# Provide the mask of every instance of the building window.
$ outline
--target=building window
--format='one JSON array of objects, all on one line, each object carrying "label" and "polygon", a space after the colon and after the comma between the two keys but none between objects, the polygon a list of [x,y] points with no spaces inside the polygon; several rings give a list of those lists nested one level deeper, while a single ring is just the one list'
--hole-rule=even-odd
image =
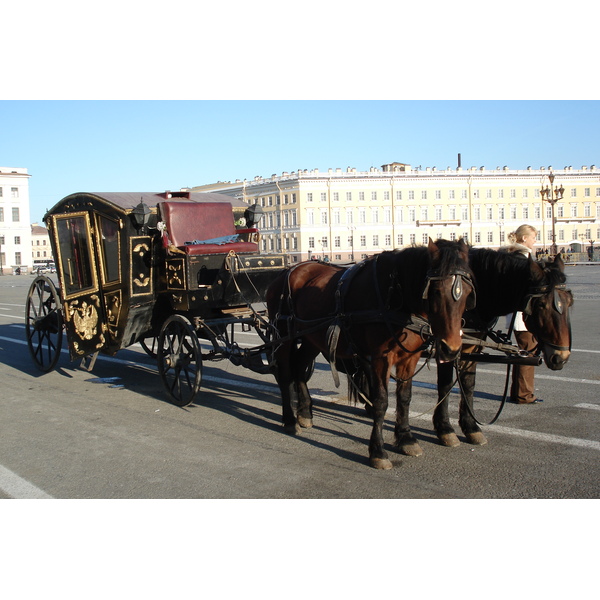
[{"label": "building window", "polygon": [[435,199],[437,200],[441,200],[441,190],[436,190],[435,193]]},{"label": "building window", "polygon": [[20,236],[15,236],[14,239],[14,243],[15,245],[19,245],[21,244],[21,240]]},{"label": "building window", "polygon": [[526,205],[525,204],[522,208],[522,218],[525,220],[529,219],[529,207]]},{"label": "building window", "polygon": [[425,233],[423,234],[422,235],[422,243],[423,245],[427,245],[429,240],[429,234]]},{"label": "building window", "polygon": [[468,198],[468,194],[466,189],[462,190],[461,191],[461,199],[466,199]]},{"label": "building window", "polygon": [[352,209],[347,209],[346,214],[346,223],[348,224],[352,224],[353,222],[353,213]]},{"label": "building window", "polygon": [[328,247],[328,240],[327,236],[323,236],[321,240],[321,244],[323,249],[327,249]]},{"label": "building window", "polygon": [[315,238],[311,236],[311,237],[308,238],[308,246],[310,249],[314,249],[315,245]]},{"label": "building window", "polygon": [[360,243],[361,247],[366,247],[366,237],[365,235],[361,235],[360,238]]},{"label": "building window", "polygon": [[427,190],[422,190],[421,193],[421,198],[422,200],[426,200],[427,198]]},{"label": "building window", "polygon": [[[396,191],[396,200],[402,200],[402,191]],[[597,188],[597,191],[600,191],[600,188]],[[597,195],[600,195],[600,194],[597,193]]]},{"label": "building window", "polygon": [[456,220],[456,206],[452,205],[448,207],[449,215],[449,219],[452,220]]},{"label": "building window", "polygon": [[409,213],[409,222],[415,222],[416,220],[416,208],[414,207],[409,207],[408,211]]},{"label": "building window", "polygon": [[570,193],[571,197],[576,197],[577,193],[577,189],[575,188],[571,188]]},{"label": "building window", "polygon": [[498,192],[498,199],[503,199],[504,197],[504,191],[503,189],[499,189]]},{"label": "building window", "polygon": [[314,225],[314,212],[312,209],[307,211],[307,224],[310,225]]},{"label": "building window", "polygon": [[486,209],[486,216],[487,220],[493,220],[493,207],[491,206],[487,206]]},{"label": "building window", "polygon": [[19,222],[20,218],[20,216],[19,207],[13,207],[12,210],[12,221],[15,222]]},{"label": "building window", "polygon": [[363,201],[365,200],[365,196],[364,192],[359,192],[359,201]]},{"label": "building window", "polygon": [[307,193],[307,202],[313,202],[313,193]]},{"label": "building window", "polygon": [[571,217],[577,217],[577,204],[571,204]]},{"label": "building window", "polygon": [[[11,190],[11,197],[14,198],[19,198],[19,188],[17,187],[12,187]],[[20,260],[19,262],[16,264],[20,264]]]},{"label": "building window", "polygon": [[390,247],[391,245],[391,235],[387,234],[385,236],[385,245],[386,247]]},{"label": "building window", "polygon": [[15,264],[17,265],[21,265],[22,260],[21,256],[21,252],[15,252]]},{"label": "building window", "polygon": [[420,216],[421,220],[426,221],[428,220],[428,207],[426,206],[422,206],[420,209]]},{"label": "building window", "polygon": [[488,244],[489,243],[493,243],[493,232],[488,232],[487,237]]},{"label": "building window", "polygon": [[377,201],[377,193],[376,191],[372,191],[371,194],[371,200],[373,201]]},{"label": "building window", "polygon": [[440,206],[436,206],[435,209],[435,220],[438,221],[442,220],[442,207]]},{"label": "building window", "polygon": [[359,209],[359,223],[363,224],[366,223],[366,211],[364,208],[360,208],[362,209]]},{"label": "building window", "polygon": [[321,211],[321,224],[323,225],[327,225],[328,223],[328,216],[327,211],[323,211],[325,210]]},{"label": "building window", "polygon": [[589,203],[585,203],[584,206],[584,217],[591,217],[591,204]]},{"label": "building window", "polygon": [[528,199],[528,189],[523,189],[522,192],[522,198],[526,199],[527,197]]},{"label": "building window", "polygon": [[557,217],[564,217],[564,208],[563,204],[557,204]]},{"label": "building window", "polygon": [[409,244],[414,245],[416,242],[416,235],[414,234],[410,234],[409,237]]},{"label": "building window", "polygon": [[468,206],[464,205],[462,206],[461,207],[461,220],[463,221],[467,221],[468,219]]},{"label": "building window", "polygon": [[378,223],[379,221],[378,212],[378,208],[372,208],[371,212],[372,214],[372,223]]},{"label": "building window", "polygon": [[455,190],[449,190],[449,193],[448,198],[452,200],[456,199],[455,198]]},{"label": "building window", "polygon": [[480,232],[476,232],[474,238],[475,236],[475,243],[481,243],[481,236]]},{"label": "building window", "polygon": [[385,208],[384,209],[384,223],[391,223],[392,219],[392,217],[391,208],[387,207]]},{"label": "building window", "polygon": [[326,202],[327,200],[327,193],[325,192],[321,192],[320,196],[321,202]]},{"label": "building window", "polygon": [[491,189],[487,189],[486,192],[486,199],[491,199],[492,197],[492,191]]},{"label": "building window", "polygon": [[346,201],[351,202],[352,200],[352,192],[346,192]]},{"label": "building window", "polygon": [[335,236],[334,239],[334,245],[336,248],[340,248],[341,246],[341,240],[340,236]]},{"label": "building window", "polygon": [[408,195],[409,193],[409,200],[414,200],[414,190],[409,190]]},{"label": "building window", "polygon": [[341,214],[339,209],[335,209],[333,212],[333,224],[338,225],[341,223]]},{"label": "building window", "polygon": [[473,210],[474,216],[474,220],[478,221],[481,220],[481,209],[480,205],[475,205]]},{"label": "building window", "polygon": [[4,208],[2,207],[0,207],[0,222],[3,222],[4,220]]},{"label": "building window", "polygon": [[516,189],[510,189],[510,198],[516,198]]},{"label": "building window", "polygon": [[537,206],[534,206],[534,219],[536,219],[536,220],[541,218],[541,209],[539,205],[535,205]]},{"label": "building window", "polygon": [[479,190],[475,189],[472,193],[474,199],[479,199],[480,197]]},{"label": "building window", "polygon": [[384,201],[390,201],[390,192],[388,191],[384,191]]},{"label": "building window", "polygon": [[339,192],[334,192],[333,194],[333,198],[334,202],[340,201],[339,200]]},{"label": "building window", "polygon": [[403,246],[403,234],[398,234],[397,237],[397,246],[399,247]]},{"label": "building window", "polygon": [[[498,208],[498,218],[502,220],[505,219],[505,209],[504,205],[499,205]],[[516,207],[513,207],[511,204],[511,212],[513,209],[514,208],[516,212]]]},{"label": "building window", "polygon": [[376,249],[379,245],[379,236],[377,235],[373,235],[373,245]]}]

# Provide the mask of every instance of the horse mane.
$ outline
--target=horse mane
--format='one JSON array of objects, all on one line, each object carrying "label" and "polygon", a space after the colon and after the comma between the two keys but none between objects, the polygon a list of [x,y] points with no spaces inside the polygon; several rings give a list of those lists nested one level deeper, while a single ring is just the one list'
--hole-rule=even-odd
[{"label": "horse mane", "polygon": [[[432,259],[431,254],[427,246],[412,245],[401,249],[383,252],[366,260],[371,261],[377,260],[378,271],[389,273],[399,284],[391,299],[396,305],[402,304],[409,312],[418,312],[421,308],[423,292],[427,275],[434,265]],[[435,265],[438,275],[444,277],[455,272],[459,268],[469,271],[469,267],[459,254],[462,242],[439,239],[435,242],[439,251],[439,255]]]},{"label": "horse mane", "polygon": [[541,267],[541,271],[532,270],[530,260],[515,252],[499,251],[486,248],[469,248],[469,263],[474,273],[478,296],[476,310],[486,319],[503,315],[516,310],[507,308],[519,305],[527,292],[531,287],[550,284],[552,286],[566,282],[566,276],[555,263],[540,261],[536,263]]}]

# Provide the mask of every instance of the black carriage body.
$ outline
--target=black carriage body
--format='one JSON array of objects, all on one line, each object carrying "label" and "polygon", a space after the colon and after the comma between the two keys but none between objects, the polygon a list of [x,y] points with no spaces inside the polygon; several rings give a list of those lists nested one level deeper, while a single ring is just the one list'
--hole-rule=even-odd
[{"label": "black carriage body", "polygon": [[[161,325],[173,313],[185,314],[191,321],[195,317],[206,319],[214,318],[235,307],[261,301],[271,280],[287,264],[285,255],[261,255],[258,251],[258,231],[235,226],[249,205],[230,197],[211,193],[168,192],[164,193],[78,193],[67,196],[45,214],[56,264],[66,334],[72,359],[100,352],[111,355],[146,337],[158,335]],[[193,221],[204,222],[204,207],[216,206],[221,216],[227,211],[236,238],[243,241],[218,247],[200,244],[189,254],[184,246],[177,248],[170,239],[174,232],[164,227],[163,213],[167,204],[175,214],[192,210],[195,218],[187,221],[193,232]],[[145,215],[148,223],[141,223]]]}]

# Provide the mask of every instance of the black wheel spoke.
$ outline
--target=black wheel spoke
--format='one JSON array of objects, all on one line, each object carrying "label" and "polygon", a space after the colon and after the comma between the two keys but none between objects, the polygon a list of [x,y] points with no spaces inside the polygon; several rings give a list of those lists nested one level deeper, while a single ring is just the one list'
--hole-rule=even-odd
[{"label": "black wheel spoke", "polygon": [[195,331],[187,319],[180,315],[173,315],[167,319],[161,330],[158,338],[157,351],[158,366],[161,377],[172,402],[179,406],[185,406],[191,403],[200,388],[201,378],[201,351]]},{"label": "black wheel spoke", "polygon": [[52,281],[42,275],[35,279],[30,288],[26,304],[26,338],[31,357],[36,365],[41,371],[48,372],[55,366],[59,358],[62,345],[63,324],[58,292]]}]

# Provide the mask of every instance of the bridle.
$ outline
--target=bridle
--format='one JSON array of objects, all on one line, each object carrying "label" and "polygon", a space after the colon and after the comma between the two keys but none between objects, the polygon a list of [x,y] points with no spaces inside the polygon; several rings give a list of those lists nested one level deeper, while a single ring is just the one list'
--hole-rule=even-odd
[{"label": "bridle", "polygon": [[428,270],[426,278],[426,283],[422,297],[423,300],[429,300],[429,289],[432,281],[443,281],[449,278],[452,278],[452,296],[454,300],[458,302],[462,297],[464,291],[463,284],[465,282],[471,287],[472,297],[467,298],[466,310],[471,310],[475,308],[476,304],[476,294],[475,287],[471,273],[463,269],[459,268],[457,270],[445,275],[440,275],[440,270]]},{"label": "bridle", "polygon": [[[564,304],[557,291],[563,291],[571,295],[571,290],[564,284],[556,285],[545,285],[531,288],[524,299],[523,317],[525,321],[533,314],[533,303],[553,292],[552,307],[560,316],[564,311]],[[568,330],[569,336],[569,346],[560,346],[536,336],[539,343],[560,351],[571,351],[572,343],[571,326],[570,315],[567,315]]]}]

